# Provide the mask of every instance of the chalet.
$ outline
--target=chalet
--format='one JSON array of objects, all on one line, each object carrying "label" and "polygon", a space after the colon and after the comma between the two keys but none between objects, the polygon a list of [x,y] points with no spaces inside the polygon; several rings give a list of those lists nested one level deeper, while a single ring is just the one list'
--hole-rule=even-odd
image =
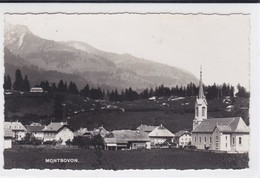
[{"label": "chalet", "polygon": [[105,149],[110,150],[117,150],[136,149],[143,148],[150,149],[150,140],[148,134],[142,131],[136,130],[115,130],[113,131],[105,137],[104,142],[105,140]]},{"label": "chalet", "polygon": [[17,122],[4,122],[4,128],[7,129],[11,129],[12,131],[12,139],[15,140],[19,141],[23,139],[24,138],[27,131],[26,129],[21,122],[15,121]]},{"label": "chalet", "polygon": [[201,71],[200,75],[199,94],[196,100],[195,105],[195,118],[193,121],[192,140],[192,144],[198,148],[196,149],[205,149],[218,151],[233,152],[249,152],[249,127],[245,123],[241,117],[216,118],[212,118],[208,119],[207,116],[207,102],[203,92],[202,75]]},{"label": "chalet", "polygon": [[147,133],[148,133],[148,134],[154,130],[157,126],[152,126],[141,124],[140,126],[135,129],[138,130],[143,131]]},{"label": "chalet", "polygon": [[178,131],[175,135],[174,142],[178,144],[177,145],[182,147],[186,146],[190,144],[192,139],[191,134],[189,131],[185,130],[182,130]]},{"label": "chalet", "polygon": [[73,130],[69,127],[67,123],[59,122],[51,122],[49,125],[45,126],[44,130],[43,128],[44,136],[44,142],[47,141],[61,141],[61,143],[59,144],[65,145],[66,143],[66,141],[70,140],[72,141],[74,137],[74,135]]},{"label": "chalet", "polygon": [[40,140],[43,140],[44,138],[44,133],[43,129],[45,128],[45,125],[42,125],[38,123],[33,123],[30,125],[26,125],[25,127],[27,128],[27,132],[30,133],[36,138]]},{"label": "chalet", "polygon": [[151,145],[154,146],[154,145],[158,145],[162,144],[166,142],[173,142],[173,139],[175,135],[172,133],[161,124],[161,125],[156,127],[153,131],[148,134],[149,137],[151,141]]},{"label": "chalet", "polygon": [[31,93],[43,93],[43,88],[39,87],[32,87],[30,90]]},{"label": "chalet", "polygon": [[88,131],[88,129],[86,128],[80,128],[80,129],[74,132],[74,137],[85,137],[92,138],[93,136],[93,132],[92,131]]},{"label": "chalet", "polygon": [[4,128],[4,149],[7,149],[12,147],[12,136],[13,138],[12,130],[9,128]]}]

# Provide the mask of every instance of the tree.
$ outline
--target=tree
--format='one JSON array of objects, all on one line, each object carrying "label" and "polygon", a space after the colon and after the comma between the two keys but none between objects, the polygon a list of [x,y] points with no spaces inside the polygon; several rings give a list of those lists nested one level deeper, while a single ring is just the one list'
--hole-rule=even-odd
[{"label": "tree", "polygon": [[85,97],[89,97],[89,93],[90,89],[89,91],[89,85],[88,84],[80,91],[80,95],[81,95]]},{"label": "tree", "polygon": [[15,90],[22,91],[23,87],[23,79],[22,74],[20,70],[21,69],[17,69],[15,73],[15,80],[13,85],[13,89]]},{"label": "tree", "polygon": [[3,86],[5,90],[11,90],[12,86],[11,77],[10,78],[9,74],[8,74],[4,76],[4,85]]},{"label": "tree", "polygon": [[25,75],[25,79],[23,80],[22,91],[30,91],[30,85],[27,75]]}]

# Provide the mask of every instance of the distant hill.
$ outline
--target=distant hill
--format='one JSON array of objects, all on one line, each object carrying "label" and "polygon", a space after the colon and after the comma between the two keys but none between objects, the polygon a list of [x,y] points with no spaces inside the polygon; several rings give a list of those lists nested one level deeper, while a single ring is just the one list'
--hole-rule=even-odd
[{"label": "distant hill", "polygon": [[68,75],[72,79],[74,78],[77,85],[84,86],[88,81],[94,85],[101,85],[113,88],[123,89],[126,88],[131,87],[135,89],[141,89],[149,87],[154,87],[163,84],[166,86],[185,85],[191,82],[197,83],[198,81],[194,75],[182,69],[135,57],[129,54],[119,54],[111,53],[99,50],[86,43],[73,41],[67,42],[59,42],[40,38],[31,32],[26,26],[18,25],[5,24],[5,31],[4,36],[5,38],[4,45],[8,54],[5,55],[6,73],[10,74],[13,72],[13,68],[22,67],[26,69],[24,72],[30,71],[31,75],[28,75],[29,79],[31,78],[55,81],[58,80],[57,77],[52,78],[48,77],[49,71],[58,72],[60,79],[68,80]]}]

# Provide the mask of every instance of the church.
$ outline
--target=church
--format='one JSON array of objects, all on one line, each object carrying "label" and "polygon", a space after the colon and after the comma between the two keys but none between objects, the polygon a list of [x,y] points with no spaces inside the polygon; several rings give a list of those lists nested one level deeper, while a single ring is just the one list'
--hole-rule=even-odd
[{"label": "church", "polygon": [[216,118],[207,118],[207,108],[208,104],[205,97],[203,89],[202,75],[202,71],[200,71],[199,92],[195,102],[195,117],[193,121],[192,140],[192,145],[196,146],[198,150],[199,149],[204,149],[218,151],[224,151],[230,153],[244,153],[249,151],[249,127],[245,123],[241,117]]}]

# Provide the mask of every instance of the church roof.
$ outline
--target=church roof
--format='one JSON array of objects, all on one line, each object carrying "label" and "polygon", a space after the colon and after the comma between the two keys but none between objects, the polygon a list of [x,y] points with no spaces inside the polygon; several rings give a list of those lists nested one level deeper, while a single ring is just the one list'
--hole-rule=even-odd
[{"label": "church roof", "polygon": [[217,128],[222,132],[236,132],[249,133],[249,128],[245,123],[241,117],[231,117],[227,118],[216,118],[206,119],[202,121],[200,125],[199,125],[191,132],[194,133],[211,133],[213,132],[215,128]]}]

